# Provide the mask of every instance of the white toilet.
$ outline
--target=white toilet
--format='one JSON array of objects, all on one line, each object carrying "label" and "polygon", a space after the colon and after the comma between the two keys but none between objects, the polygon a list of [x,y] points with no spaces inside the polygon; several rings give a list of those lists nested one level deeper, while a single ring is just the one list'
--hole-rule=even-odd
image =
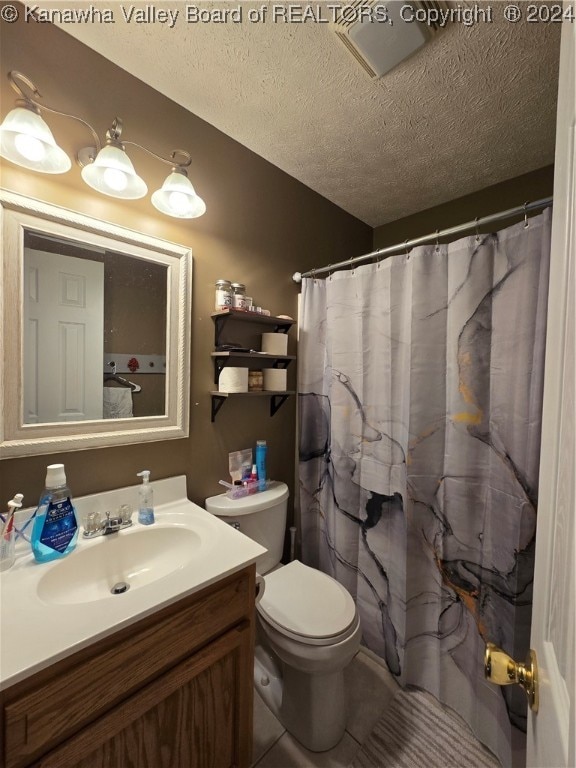
[{"label": "white toilet", "polygon": [[224,494],[206,499],[206,509],[236,527],[243,533],[267,548],[268,552],[257,560],[256,567],[259,574],[266,574],[264,591],[257,605],[257,632],[255,656],[255,684],[260,695],[289,732],[310,751],[323,751],[332,748],[344,736],[345,724],[344,669],[359,649],[361,636],[360,624],[354,601],[348,591],[331,577],[296,560],[284,566],[280,565],[286,526],[288,488],[284,483],[272,482],[268,490],[237,500],[231,500]]}]

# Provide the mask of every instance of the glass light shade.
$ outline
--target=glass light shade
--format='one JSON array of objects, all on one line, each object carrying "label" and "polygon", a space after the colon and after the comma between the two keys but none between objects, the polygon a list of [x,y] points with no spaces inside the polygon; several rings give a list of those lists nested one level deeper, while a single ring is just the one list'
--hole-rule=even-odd
[{"label": "glass light shade", "polygon": [[6,117],[0,127],[0,155],[6,159],[22,167],[35,171],[54,174],[64,173],[71,168],[71,160],[57,144],[48,126],[41,116],[32,110],[24,107],[15,107]]},{"label": "glass light shade", "polygon": [[101,149],[93,162],[83,167],[81,173],[83,179],[91,187],[97,191],[110,196],[125,199],[137,199],[143,197],[147,192],[147,185],[137,174],[129,158],[122,148],[111,145],[107,145]]},{"label": "glass light shade", "polygon": [[192,184],[184,173],[173,171],[165,180],[161,189],[154,192],[151,198],[154,208],[167,215],[179,218],[195,218],[205,214],[206,206],[204,202],[196,193]]}]

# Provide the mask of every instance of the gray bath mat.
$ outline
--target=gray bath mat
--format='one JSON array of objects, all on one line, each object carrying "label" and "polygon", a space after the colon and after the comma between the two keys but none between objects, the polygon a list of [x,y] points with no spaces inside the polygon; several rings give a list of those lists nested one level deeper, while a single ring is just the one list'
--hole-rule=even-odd
[{"label": "gray bath mat", "polygon": [[500,768],[500,763],[475,737],[464,721],[436,701],[431,695],[419,690],[411,690],[398,692],[351,764],[351,768]]}]

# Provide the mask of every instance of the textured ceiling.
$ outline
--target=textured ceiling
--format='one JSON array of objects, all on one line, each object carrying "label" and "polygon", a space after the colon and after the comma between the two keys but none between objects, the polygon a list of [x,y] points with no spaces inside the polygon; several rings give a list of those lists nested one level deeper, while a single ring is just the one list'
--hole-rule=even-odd
[{"label": "textured ceiling", "polygon": [[[116,24],[61,24],[67,32],[368,224],[377,226],[541,167],[553,163],[557,76],[560,24],[512,23],[503,20],[504,2],[492,2],[494,22],[466,26],[460,22],[448,26],[426,46],[379,80],[372,80],[346,50],[327,23],[298,23],[248,22],[248,10],[264,3],[240,2],[196,2],[202,10],[243,7],[243,23],[186,23],[186,3],[159,2],[153,7],[181,11],[172,29],[168,24],[126,22],[121,9],[145,4],[101,3],[114,9]],[[302,8],[317,8],[322,4],[292,3]],[[488,7],[488,3],[462,3],[458,5]],[[59,3],[46,2],[42,6],[61,7]]]}]

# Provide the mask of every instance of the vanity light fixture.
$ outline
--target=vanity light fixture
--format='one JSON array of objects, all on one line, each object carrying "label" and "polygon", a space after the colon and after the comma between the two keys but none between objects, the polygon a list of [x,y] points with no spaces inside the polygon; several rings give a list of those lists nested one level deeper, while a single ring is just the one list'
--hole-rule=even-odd
[{"label": "vanity light fixture", "polygon": [[146,183],[138,176],[130,159],[125,151],[125,146],[120,141],[122,129],[122,123],[117,117],[106,134],[107,144],[102,148],[87,147],[79,151],[77,158],[79,163],[82,168],[81,175],[86,184],[100,193],[123,199],[138,199],[144,197],[148,190]]},{"label": "vanity light fixture", "polygon": [[71,162],[67,155],[57,144],[48,126],[41,116],[39,106],[31,97],[24,93],[14,80],[17,75],[32,91],[33,96],[41,99],[41,94],[28,78],[16,71],[8,74],[12,85],[21,97],[16,102],[15,108],[9,112],[0,127],[0,155],[14,163],[28,169],[53,174],[63,173],[71,169]]},{"label": "vanity light fixture", "polygon": [[177,153],[185,154],[189,157],[186,163],[173,166],[172,171],[163,183],[162,188],[152,194],[152,204],[161,212],[178,218],[193,218],[203,215],[206,210],[206,206],[203,200],[196,193],[193,186],[188,178],[187,167],[191,161],[189,154],[177,149],[172,155],[173,159]]},{"label": "vanity light fixture", "polygon": [[[89,129],[94,139],[95,146],[81,149],[77,156],[83,180],[93,189],[103,194],[122,199],[136,199],[144,197],[148,190],[145,181],[139,177],[125,149],[127,145],[137,147],[162,162],[171,166],[171,171],[160,189],[152,194],[152,203],[159,212],[178,218],[195,218],[204,214],[206,207],[204,202],[196,193],[188,177],[187,169],[191,163],[191,155],[183,150],[174,150],[169,159],[160,156],[140,144],[121,140],[122,121],[116,117],[106,135],[106,145],[102,147],[99,137],[91,125],[81,118],[55,110],[35,100],[42,96],[30,79],[14,69],[7,74],[11,84],[19,96],[16,106],[6,117],[0,127],[0,155],[11,162],[31,170],[54,174],[67,172],[71,167],[71,161],[64,151],[58,146],[48,126],[39,114],[43,110],[79,121]],[[19,80],[31,90],[31,95],[24,92]]]}]

